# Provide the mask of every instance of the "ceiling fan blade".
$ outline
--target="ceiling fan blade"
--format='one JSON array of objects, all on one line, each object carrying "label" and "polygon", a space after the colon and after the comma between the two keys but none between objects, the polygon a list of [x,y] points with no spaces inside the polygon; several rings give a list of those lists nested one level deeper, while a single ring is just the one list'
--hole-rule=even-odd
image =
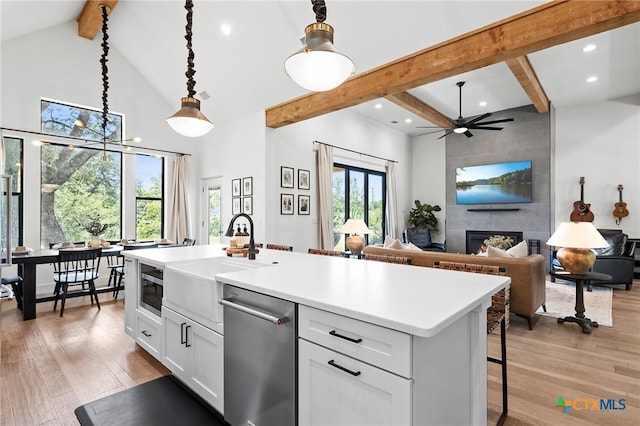
[{"label": "ceiling fan blade", "polygon": [[478,125],[472,125],[467,127],[470,129],[483,130],[501,130],[504,128],[500,127],[486,127]]},{"label": "ceiling fan blade", "polygon": [[443,128],[439,126],[416,126],[416,128],[423,128],[427,129],[431,128],[436,129],[440,129],[444,130],[447,128]]},{"label": "ceiling fan blade", "polygon": [[453,130],[447,130],[443,135],[436,139],[441,139],[447,136],[452,133],[453,133]]},{"label": "ceiling fan blade", "polygon": [[483,122],[481,123],[476,123],[476,125],[497,124],[498,123],[508,122],[511,122],[515,120],[512,118],[507,118],[505,119],[501,119]]},{"label": "ceiling fan blade", "polygon": [[463,133],[466,137],[469,137],[467,138],[473,137],[473,134],[468,130]]},{"label": "ceiling fan blade", "polygon": [[440,130],[429,131],[431,132],[422,133],[415,136],[418,136],[427,135],[439,132],[440,131],[448,131],[448,129],[438,129]]},{"label": "ceiling fan blade", "polygon": [[482,120],[492,115],[491,113],[486,113],[484,114],[479,116],[473,119],[466,122],[466,124],[472,124]]}]

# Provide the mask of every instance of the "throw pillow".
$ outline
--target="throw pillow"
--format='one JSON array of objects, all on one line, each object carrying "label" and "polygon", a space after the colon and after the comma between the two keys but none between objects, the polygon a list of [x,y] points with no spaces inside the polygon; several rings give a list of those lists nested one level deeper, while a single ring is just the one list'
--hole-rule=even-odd
[{"label": "throw pillow", "polygon": [[405,247],[401,241],[397,239],[395,240],[388,246],[386,246],[386,248],[397,249],[405,249]]},{"label": "throw pillow", "polygon": [[509,258],[513,257],[511,254],[504,250],[492,246],[488,246],[487,249],[486,254],[487,252],[487,257],[494,257]]},{"label": "throw pillow", "polygon": [[410,242],[409,242],[407,247],[406,248],[407,250],[418,251],[423,251],[422,249]]},{"label": "throw pillow", "polygon": [[521,242],[514,246],[508,249],[507,251],[512,257],[517,258],[523,258],[528,256],[528,249],[527,245],[525,241],[521,241]]},{"label": "throw pillow", "polygon": [[385,238],[383,245],[386,249],[387,248],[397,240],[393,239],[387,235]]}]

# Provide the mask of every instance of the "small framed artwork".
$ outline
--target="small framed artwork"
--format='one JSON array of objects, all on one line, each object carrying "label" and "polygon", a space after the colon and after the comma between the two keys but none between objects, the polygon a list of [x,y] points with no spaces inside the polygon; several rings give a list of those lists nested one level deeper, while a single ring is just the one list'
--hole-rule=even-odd
[{"label": "small framed artwork", "polygon": [[293,215],[294,213],[294,195],[292,194],[281,194],[281,214],[284,215]]},{"label": "small framed artwork", "polygon": [[286,188],[294,188],[294,169],[289,167],[286,167],[282,166],[281,169],[281,187]]},{"label": "small framed artwork", "polygon": [[253,211],[253,208],[252,197],[243,197],[243,213],[250,215],[252,215]]},{"label": "small framed artwork", "polygon": [[233,197],[232,200],[232,213],[233,215],[241,213],[241,198],[239,197]]},{"label": "small framed artwork", "polygon": [[310,196],[306,195],[298,195],[298,214],[301,215],[310,215]]},{"label": "small framed artwork", "polygon": [[298,189],[310,190],[310,170],[298,169]]},{"label": "small framed artwork", "polygon": [[246,177],[242,179],[242,195],[246,197],[247,196],[252,196],[253,194],[253,188],[252,177]]},{"label": "small framed artwork", "polygon": [[232,197],[236,197],[241,195],[241,179],[233,179],[232,182]]}]

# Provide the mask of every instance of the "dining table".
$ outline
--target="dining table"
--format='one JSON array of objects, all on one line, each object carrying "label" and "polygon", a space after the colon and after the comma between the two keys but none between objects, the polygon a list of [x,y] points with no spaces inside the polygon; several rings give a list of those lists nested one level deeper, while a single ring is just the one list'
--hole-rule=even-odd
[{"label": "dining table", "polygon": [[[17,253],[13,252],[11,258],[12,263],[17,265],[18,275],[23,279],[21,295],[15,295],[18,306],[22,311],[24,321],[36,318],[36,303],[46,302],[54,300],[54,295],[36,297],[36,279],[37,265],[54,263],[57,261],[59,250],[55,249],[45,249],[30,251],[26,253]],[[108,248],[104,248],[101,252],[102,257],[119,255],[124,248],[122,245],[113,245]],[[115,290],[115,287],[103,287],[96,289],[96,293],[103,293]]]}]

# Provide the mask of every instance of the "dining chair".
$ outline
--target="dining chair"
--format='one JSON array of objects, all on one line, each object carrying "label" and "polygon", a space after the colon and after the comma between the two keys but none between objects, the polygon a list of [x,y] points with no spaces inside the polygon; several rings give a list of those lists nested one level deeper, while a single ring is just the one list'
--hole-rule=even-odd
[{"label": "dining chair", "polygon": [[330,256],[340,257],[344,257],[344,253],[340,251],[321,249],[309,248],[308,251],[309,254],[321,255]]},{"label": "dining chair", "polygon": [[22,277],[17,275],[13,276],[3,277],[0,280],[0,284],[5,285],[11,285],[14,296],[16,300],[17,306],[19,310],[22,310],[23,286],[23,281]]},{"label": "dining chair", "polygon": [[384,262],[388,263],[392,263],[410,265],[412,264],[412,259],[407,257],[395,255],[371,254],[365,254],[362,259],[368,260]]},{"label": "dining chair", "polygon": [[109,270],[109,278],[108,282],[107,287],[114,286],[114,290],[113,293],[114,299],[117,299],[119,291],[122,285],[123,279],[125,273],[124,268],[124,256],[120,253],[106,256],[107,262],[107,267]]},{"label": "dining chair", "polygon": [[277,250],[284,251],[293,251],[293,247],[291,246],[282,245],[276,244],[271,244],[267,243],[266,246],[267,249]]},{"label": "dining chair", "polygon": [[[500,332],[501,358],[488,356],[486,361],[501,365],[502,381],[502,411],[497,422],[498,426],[503,425],[506,419],[508,408],[507,362],[506,345],[506,328],[508,324],[510,296],[510,287],[508,283],[505,287],[493,295],[491,305],[487,310],[486,320],[487,330],[487,335],[491,334],[500,326]],[[499,266],[476,264],[469,264],[454,262],[437,261],[433,263],[433,268],[455,270],[459,271],[503,276],[505,273],[505,269]]]},{"label": "dining chair", "polygon": [[[66,298],[89,294],[93,305],[94,301],[100,311],[100,306],[95,286],[95,281],[99,276],[99,268],[102,248],[63,249],[59,250],[57,258],[54,264],[54,280],[55,284],[54,297],[54,312],[56,309],[59,298],[61,302],[60,318],[63,316]],[[88,290],[79,290],[75,292],[69,293],[69,286],[79,285],[83,285],[85,282],[88,286]]]},{"label": "dining chair", "polygon": [[195,239],[188,238],[184,238],[183,243],[182,241],[182,246],[191,246],[195,245],[196,241]]}]

